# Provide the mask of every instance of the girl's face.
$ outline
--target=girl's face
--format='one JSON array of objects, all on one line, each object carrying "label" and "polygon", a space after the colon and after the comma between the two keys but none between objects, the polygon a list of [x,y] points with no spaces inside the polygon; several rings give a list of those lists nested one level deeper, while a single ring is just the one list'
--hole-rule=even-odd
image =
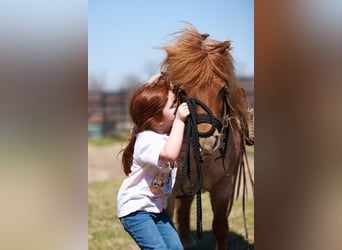
[{"label": "girl's face", "polygon": [[172,91],[169,90],[168,95],[168,100],[164,108],[163,109],[163,120],[162,125],[169,133],[169,131],[172,126],[173,122],[175,118],[175,113],[177,106],[177,102],[175,95]]}]

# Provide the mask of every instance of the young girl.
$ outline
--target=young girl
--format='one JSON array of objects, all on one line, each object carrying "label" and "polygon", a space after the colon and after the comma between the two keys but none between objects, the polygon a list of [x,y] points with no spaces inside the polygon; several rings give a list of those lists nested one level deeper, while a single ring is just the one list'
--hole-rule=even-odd
[{"label": "young girl", "polygon": [[118,216],[125,229],[142,249],[184,249],[177,233],[165,210],[167,203],[167,199],[170,194],[175,181],[177,166],[176,160],[181,150],[185,125],[184,121],[189,114],[188,104],[183,103],[177,107],[174,93],[168,88],[164,77],[161,76],[151,83],[146,83],[137,89],[132,96],[129,109],[131,118],[134,124],[134,128],[128,145],[123,151],[122,162],[125,173],[128,177],[123,181],[118,193],[117,202]]}]

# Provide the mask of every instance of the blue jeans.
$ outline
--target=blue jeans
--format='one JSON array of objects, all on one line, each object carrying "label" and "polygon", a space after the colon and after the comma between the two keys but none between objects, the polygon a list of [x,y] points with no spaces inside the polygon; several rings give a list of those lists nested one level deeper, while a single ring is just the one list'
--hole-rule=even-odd
[{"label": "blue jeans", "polygon": [[120,220],[124,228],[131,236],[134,239],[141,249],[149,249],[168,250],[166,249],[177,250],[184,249],[177,233],[165,210],[160,213],[153,213],[142,211],[138,211],[130,214],[119,219]]}]

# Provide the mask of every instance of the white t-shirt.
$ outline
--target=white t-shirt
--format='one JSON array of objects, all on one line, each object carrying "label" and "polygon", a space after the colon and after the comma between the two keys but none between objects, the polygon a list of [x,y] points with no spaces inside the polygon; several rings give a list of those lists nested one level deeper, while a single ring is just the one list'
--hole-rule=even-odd
[{"label": "white t-shirt", "polygon": [[152,131],[143,131],[137,135],[133,156],[133,162],[129,176],[124,180],[119,190],[117,198],[117,209],[119,218],[139,210],[159,213],[167,206],[167,199],[171,192],[175,182],[177,167],[177,162],[170,163],[170,162],[159,161],[159,155],[166,142],[168,135],[164,134],[159,134]]}]

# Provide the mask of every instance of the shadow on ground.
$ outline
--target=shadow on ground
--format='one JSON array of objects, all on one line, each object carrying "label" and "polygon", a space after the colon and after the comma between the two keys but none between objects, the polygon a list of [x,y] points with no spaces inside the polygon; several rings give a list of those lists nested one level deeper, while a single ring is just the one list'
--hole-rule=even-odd
[{"label": "shadow on ground", "polygon": [[[212,231],[204,231],[203,234],[201,241],[197,239],[197,235],[196,231],[192,231],[192,234],[193,238],[197,240],[197,246],[192,247],[190,248],[186,248],[186,250],[214,250],[216,246],[215,236],[214,235]],[[250,243],[241,235],[234,232],[229,232],[228,239],[227,248],[230,250],[254,250],[254,243]]]}]

